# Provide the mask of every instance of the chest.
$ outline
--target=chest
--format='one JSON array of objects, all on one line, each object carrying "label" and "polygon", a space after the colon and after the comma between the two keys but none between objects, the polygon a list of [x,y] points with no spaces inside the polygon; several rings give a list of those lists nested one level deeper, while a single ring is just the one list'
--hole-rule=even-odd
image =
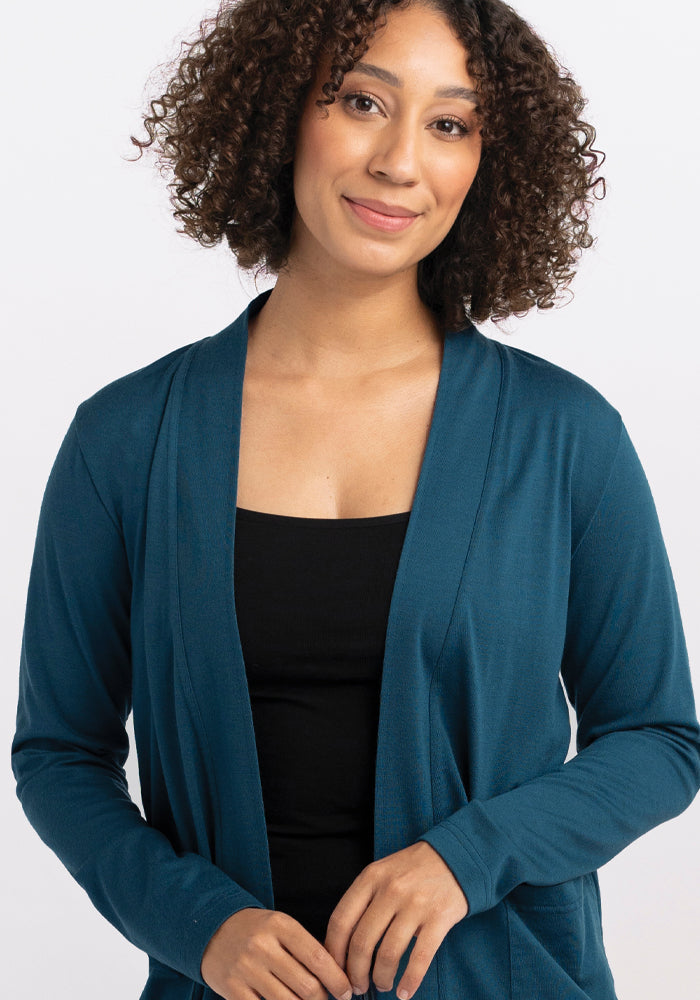
[{"label": "chest", "polygon": [[334,380],[326,384],[298,379],[292,380],[246,374],[243,386],[237,494],[237,507],[301,517],[344,518],[377,516],[411,510],[428,438],[440,372],[439,360],[412,371],[375,376],[359,380]]}]

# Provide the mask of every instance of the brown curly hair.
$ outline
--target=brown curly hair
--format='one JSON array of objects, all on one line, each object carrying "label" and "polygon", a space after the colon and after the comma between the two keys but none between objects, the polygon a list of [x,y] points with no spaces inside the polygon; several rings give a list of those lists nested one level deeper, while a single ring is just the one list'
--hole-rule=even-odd
[{"label": "brown curly hair", "polygon": [[418,292],[446,330],[458,330],[468,321],[498,320],[555,305],[558,290],[569,285],[582,249],[594,244],[587,224],[594,199],[605,197],[605,179],[596,175],[606,156],[592,147],[597,131],[580,117],[586,103],[580,88],[533,29],[503,0],[223,0],[218,12],[201,21],[197,38],[181,44],[187,51],[165,66],[169,78],[163,95],[149,102],[151,114],[143,116],[148,140],[130,137],[140,154],[157,139],[161,171],[172,171],[171,201],[185,233],[204,246],[215,246],[224,236],[242,268],[277,274],[288,262],[294,207],[292,153],[301,112],[322,55],[330,58],[330,72],[318,107],[333,103],[344,77],[365,52],[389,10],[419,2],[444,14],[463,43],[481,104],[477,110],[482,134],[482,155],[476,177],[447,236],[418,266]]}]

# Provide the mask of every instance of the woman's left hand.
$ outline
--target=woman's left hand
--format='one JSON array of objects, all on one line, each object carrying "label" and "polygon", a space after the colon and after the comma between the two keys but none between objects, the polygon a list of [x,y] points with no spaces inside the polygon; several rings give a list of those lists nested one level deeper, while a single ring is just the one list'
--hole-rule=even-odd
[{"label": "woman's left hand", "polygon": [[419,986],[439,947],[450,928],[467,915],[469,909],[466,897],[450,868],[435,849],[425,841],[418,842],[372,863],[361,872],[341,898],[330,917],[324,947],[346,973],[352,985],[364,993],[369,990],[370,966],[375,946],[384,935],[375,958],[372,978],[379,992],[392,989],[399,961],[415,936],[416,942],[396,993],[403,1000],[402,989],[410,999]]}]

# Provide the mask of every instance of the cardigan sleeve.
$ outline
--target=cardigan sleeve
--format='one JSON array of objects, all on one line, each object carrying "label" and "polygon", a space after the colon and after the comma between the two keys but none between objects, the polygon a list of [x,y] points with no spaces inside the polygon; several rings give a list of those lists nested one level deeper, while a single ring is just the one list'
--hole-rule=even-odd
[{"label": "cardigan sleeve", "polygon": [[562,765],[488,800],[473,800],[421,835],[447,862],[462,887],[473,916],[493,906],[519,884],[553,885],[598,869],[639,836],[683,811],[692,802],[700,783],[700,737],[686,647],[673,578],[649,484],[623,422],[606,487],[571,559],[568,611],[560,674],[577,717],[577,755]]},{"label": "cardigan sleeve", "polygon": [[147,823],[129,794],[124,768],[129,748],[125,724],[131,708],[130,618],[131,579],[122,532],[100,498],[82,453],[74,420],[68,430],[53,467],[43,498],[29,583],[21,651],[19,699],[11,759],[19,798],[30,823],[87,893],[98,910],[139,949],[201,984],[200,961],[210,937],[225,919],[243,907],[264,905],[207,859],[197,854],[176,852],[167,837]]}]

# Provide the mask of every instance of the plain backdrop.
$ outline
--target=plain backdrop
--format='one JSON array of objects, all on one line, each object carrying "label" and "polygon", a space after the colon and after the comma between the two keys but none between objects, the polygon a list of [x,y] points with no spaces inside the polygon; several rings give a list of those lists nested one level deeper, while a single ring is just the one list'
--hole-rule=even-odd
[{"label": "plain backdrop", "polygon": [[[14,726],[22,622],[39,507],[50,467],[77,405],[103,385],[197,339],[216,333],[232,321],[256,292],[250,277],[240,273],[227,247],[205,249],[177,232],[164,181],[149,158],[129,164],[131,131],[140,136],[149,75],[214,8],[191,0],[124,0],[118,5],[38,0],[29,7],[14,4],[4,11],[5,39],[1,64],[3,102],[2,435],[2,683],[0,724],[7,757],[0,776],[4,819],[0,828],[3,994],[13,1000],[127,1000],[140,996],[148,960],[105,921],[28,824],[16,799],[8,754]],[[547,40],[590,99],[585,117],[598,128],[598,146],[606,151],[607,198],[597,206],[594,228],[599,242],[585,254],[567,306],[510,321],[506,330],[482,323],[483,332],[550,359],[592,383],[622,414],[652,487],[675,579],[697,691],[700,654],[698,398],[698,263],[696,38],[700,21],[691,4],[678,8],[619,0],[566,3],[559,0],[523,0],[515,7]],[[700,881],[698,867],[700,808],[698,799],[681,815],[637,840],[600,871],[605,941],[620,1000],[694,1000],[700,978]],[[127,765],[132,793],[139,800],[134,754]]]}]

